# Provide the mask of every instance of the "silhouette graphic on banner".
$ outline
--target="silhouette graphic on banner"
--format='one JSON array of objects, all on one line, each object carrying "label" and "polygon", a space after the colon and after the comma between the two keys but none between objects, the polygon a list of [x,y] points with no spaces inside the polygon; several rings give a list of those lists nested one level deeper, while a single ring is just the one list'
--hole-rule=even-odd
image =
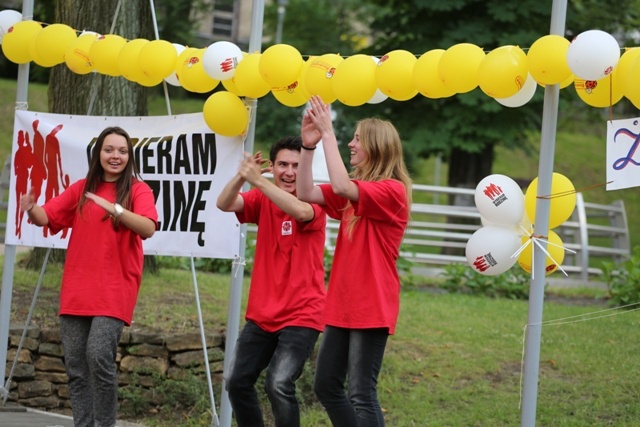
[{"label": "silhouette graphic on banner", "polygon": [[[44,203],[60,194],[60,186],[64,189],[68,188],[70,181],[69,175],[64,173],[62,166],[62,158],[59,141],[56,135],[64,126],[61,124],[53,128],[45,138],[38,128],[40,120],[34,120],[32,124],[33,128],[33,146],[31,145],[29,132],[24,130],[18,130],[17,150],[14,159],[14,173],[16,177],[16,200],[20,200],[20,196],[27,193],[32,188],[37,204],[43,204],[40,199],[45,184],[44,197]],[[16,237],[21,238],[24,213],[20,211],[20,207],[17,203],[16,210]],[[43,227],[43,234],[46,238],[49,233],[48,227]],[[68,233],[68,229],[64,228],[61,237],[65,238]]]}]

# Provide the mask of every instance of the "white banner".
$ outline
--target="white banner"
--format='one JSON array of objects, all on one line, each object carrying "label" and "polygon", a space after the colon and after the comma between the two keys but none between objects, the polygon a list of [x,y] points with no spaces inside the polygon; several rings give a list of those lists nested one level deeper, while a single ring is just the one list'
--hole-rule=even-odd
[{"label": "white banner", "polygon": [[173,116],[125,117],[74,116],[23,111],[16,111],[14,129],[11,172],[11,181],[5,244],[41,247],[66,248],[70,232],[64,230],[54,236],[47,235],[47,229],[30,224],[25,214],[19,211],[19,197],[34,187],[40,205],[62,192],[70,184],[86,176],[91,149],[101,131],[108,126],[120,126],[128,132],[132,139],[135,159],[142,178],[153,190],[159,217],[158,230],[153,237],[144,241],[144,252],[149,254],[233,259],[239,254],[239,224],[234,214],[221,212],[216,206],[216,200],[224,185],[235,175],[243,150],[242,137],[229,138],[213,134],[204,121],[201,113]]},{"label": "white banner", "polygon": [[607,138],[607,158],[606,163],[607,177],[607,190],[614,190],[640,186],[640,150],[638,150],[640,142],[640,118],[629,119],[608,121]]}]

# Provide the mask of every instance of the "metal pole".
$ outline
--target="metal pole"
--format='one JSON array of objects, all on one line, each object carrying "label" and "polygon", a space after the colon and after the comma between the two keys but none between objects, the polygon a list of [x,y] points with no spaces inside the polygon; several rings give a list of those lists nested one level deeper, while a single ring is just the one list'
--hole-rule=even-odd
[{"label": "metal pole", "polygon": [[282,41],[282,36],[283,26],[286,9],[287,3],[288,5],[288,0],[278,0],[278,17],[276,34],[275,39],[275,44],[280,44]]},{"label": "metal pole", "polygon": [[[220,426],[225,427],[230,427],[232,419],[232,410],[226,388],[226,381],[239,332],[240,317],[244,271],[244,260],[246,248],[247,224],[241,224],[239,257],[242,262],[235,263],[235,268],[233,269],[229,302],[229,309],[225,342],[224,372],[222,385],[220,419]],[[261,52],[264,12],[264,0],[253,0],[252,19],[249,49],[250,53]],[[257,99],[246,98],[245,103],[249,109],[250,119],[244,146],[245,151],[253,152],[254,146]],[[249,185],[245,184],[244,190],[248,190]]]},{"label": "metal pole", "polygon": [[[0,368],[4,372],[6,365],[9,334],[10,319],[12,292],[12,288],[14,273],[14,266],[16,254],[16,245],[5,245],[4,258],[4,264],[2,278],[2,288],[0,292]],[[27,109],[29,71],[30,63],[19,64],[17,79],[16,109]],[[33,0],[23,0],[22,17],[23,20],[31,20],[33,16],[33,8],[34,4]],[[2,397],[10,392],[2,386],[0,389],[0,397]],[[2,383],[4,385],[4,373]]]},{"label": "metal pole", "polygon": [[[528,319],[525,342],[524,372],[521,419],[521,427],[535,427],[541,340],[541,325],[543,317],[544,290],[546,277],[545,266],[546,254],[536,245],[533,252],[534,257],[530,290]],[[547,236],[549,228],[549,214],[550,200],[539,197],[550,194],[553,170],[559,94],[559,84],[546,86],[545,91],[538,175],[538,182],[534,234]],[[554,0],[552,7],[550,33],[563,36],[565,28],[567,0]],[[541,243],[546,250],[546,243]]]},{"label": "metal pole", "polygon": [[195,267],[194,257],[190,256],[190,263],[197,309],[201,339],[203,349],[208,388],[212,411],[212,427],[219,427],[220,425],[215,405],[215,401],[209,362],[207,345],[200,300]]}]

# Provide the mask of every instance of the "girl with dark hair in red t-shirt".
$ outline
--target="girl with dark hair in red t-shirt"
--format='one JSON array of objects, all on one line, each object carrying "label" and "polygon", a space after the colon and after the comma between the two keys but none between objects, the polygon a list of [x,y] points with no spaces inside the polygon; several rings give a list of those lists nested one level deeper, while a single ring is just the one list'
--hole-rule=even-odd
[{"label": "girl with dark hair in red t-shirt", "polygon": [[117,347],[124,325],[130,325],[142,277],[143,261],[142,239],[150,238],[156,230],[158,217],[153,192],[147,184],[138,179],[131,140],[127,132],[118,127],[108,127],[101,132],[94,146],[87,175],[70,186],[61,194],[38,206],[33,190],[20,198],[20,206],[34,225],[48,227],[53,235],[67,227],[72,230],[68,245],[60,295],[60,325],[66,371],[69,378],[69,389],[75,426],[115,426],[118,400],[116,362]]}]

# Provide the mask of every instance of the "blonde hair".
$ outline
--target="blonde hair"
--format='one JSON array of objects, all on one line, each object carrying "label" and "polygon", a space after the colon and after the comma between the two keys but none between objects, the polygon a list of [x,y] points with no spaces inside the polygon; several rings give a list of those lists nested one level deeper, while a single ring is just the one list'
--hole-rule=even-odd
[{"label": "blonde hair", "polygon": [[[364,181],[379,181],[387,179],[393,179],[401,182],[405,186],[408,212],[412,202],[412,186],[411,179],[404,161],[401,139],[396,129],[391,122],[375,118],[366,118],[356,123],[356,132],[359,136],[360,143],[367,156],[363,162],[354,167],[351,173],[352,178]],[[354,214],[348,220],[347,230],[350,236],[358,219]],[[350,202],[345,208],[350,208]]]}]

